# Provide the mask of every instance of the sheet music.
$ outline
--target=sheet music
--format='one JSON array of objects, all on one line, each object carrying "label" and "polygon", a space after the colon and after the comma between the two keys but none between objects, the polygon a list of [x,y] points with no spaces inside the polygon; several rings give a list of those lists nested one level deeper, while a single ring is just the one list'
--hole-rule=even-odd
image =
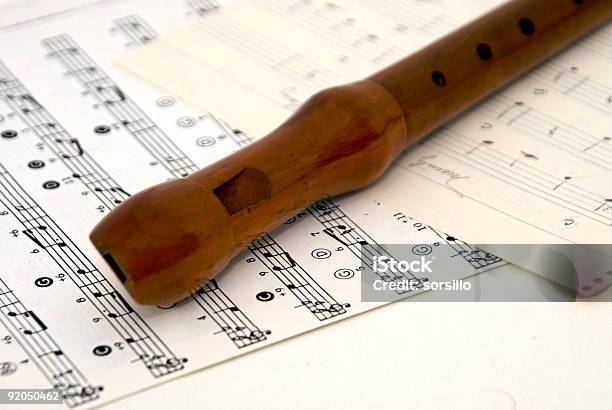
[{"label": "sheet music", "polygon": [[[284,226],[255,240],[217,279],[204,284],[186,300],[170,306],[137,306],[87,239],[90,229],[106,214],[134,193],[155,183],[184,176],[252,142],[251,133],[238,124],[184,104],[175,95],[166,94],[117,70],[111,62],[124,51],[156,43],[161,33],[184,22],[212,18],[229,18],[216,2],[202,0],[178,1],[144,1],[106,2],[8,28],[0,33],[0,240],[2,266],[0,270],[0,386],[4,388],[61,388],[67,407],[90,408],[381,305],[361,302],[359,276],[362,260],[361,245],[367,243],[385,252],[380,243],[414,243],[453,264],[453,270],[429,279],[440,280],[464,278],[489,269],[503,269],[506,262],[367,196],[355,196],[318,202],[286,222]],[[306,92],[298,88],[282,90],[271,105],[285,113]],[[317,87],[340,78],[340,74],[307,67]],[[306,62],[298,57],[277,66],[289,78]],[[367,39],[362,52],[385,61],[386,55]],[[246,93],[231,95],[233,101],[252,98]],[[398,298],[410,296],[410,292],[398,292]],[[257,59],[269,52],[263,47]],[[427,31],[443,29],[434,24]],[[283,56],[282,49],[269,51]],[[380,278],[389,282],[399,278]]]},{"label": "sheet music", "polygon": [[[445,127],[415,147],[406,151],[380,181],[356,195],[379,201],[383,207],[406,214],[453,233],[471,243],[486,244],[530,243],[537,244],[608,244],[612,233],[612,82],[609,75],[612,68],[612,24],[608,24]],[[207,107],[233,123],[238,123],[253,137],[263,136],[284,120],[301,102],[321,88],[363,78],[459,25],[475,12],[475,2],[365,1],[258,0],[241,3],[193,23],[150,46],[123,56],[119,65],[201,107]],[[585,248],[585,252],[604,261],[603,272],[594,272],[582,286],[588,291],[605,289],[612,281],[604,266],[612,267],[610,248]],[[179,76],[159,61],[162,54],[179,63]],[[200,75],[213,79],[212,83],[194,81]],[[526,261],[508,259],[518,265]],[[232,100],[240,94],[240,104]]]}]

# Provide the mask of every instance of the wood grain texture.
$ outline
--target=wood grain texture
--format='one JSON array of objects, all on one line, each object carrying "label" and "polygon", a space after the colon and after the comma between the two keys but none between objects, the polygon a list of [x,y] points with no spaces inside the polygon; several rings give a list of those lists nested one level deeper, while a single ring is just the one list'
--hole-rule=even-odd
[{"label": "wood grain texture", "polygon": [[418,52],[362,81],[321,91],[312,97],[287,121],[267,136],[220,161],[186,178],[157,185],[134,196],[114,210],[98,224],[91,234],[91,240],[124,282],[136,301],[147,304],[161,304],[177,301],[220,272],[232,258],[260,234],[271,230],[299,211],[320,199],[362,188],[379,177],[403,150],[470,106],[603,23],[612,17],[612,0],[516,0],[496,9]]}]

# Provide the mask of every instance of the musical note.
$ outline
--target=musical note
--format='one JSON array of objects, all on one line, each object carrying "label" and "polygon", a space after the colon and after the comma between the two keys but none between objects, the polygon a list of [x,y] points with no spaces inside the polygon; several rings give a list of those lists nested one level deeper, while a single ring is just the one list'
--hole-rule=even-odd
[{"label": "musical note", "polygon": [[124,311],[123,313],[119,313],[110,312],[107,316],[111,318],[117,318],[128,315],[134,313],[132,306],[127,302],[121,294],[116,291],[114,291],[107,294],[103,294],[98,297],[104,297],[110,295],[111,298],[119,302]]},{"label": "musical note", "polygon": [[369,244],[368,242],[358,236],[352,236],[349,241],[346,236],[353,233],[354,229],[343,225],[337,225],[332,227],[323,229],[323,232],[335,239],[339,242],[346,246],[363,245]]},{"label": "musical note", "polygon": [[[513,110],[520,109],[525,107],[525,105],[523,101],[516,101],[509,105],[498,114],[496,118],[500,120],[506,116],[507,114]],[[512,117],[509,121],[513,121]]]},{"label": "musical note", "polygon": [[566,75],[569,71],[568,69],[562,69],[555,75],[553,81],[555,82],[553,83],[558,83],[561,79],[562,77]]},{"label": "musical note", "polygon": [[66,71],[67,76],[68,75],[74,75],[78,74],[82,72],[88,74],[95,73],[97,70],[97,68],[93,66],[84,66],[86,67],[81,67]]},{"label": "musical note", "polygon": [[42,109],[42,105],[30,94],[26,94],[16,95],[9,94],[5,97],[11,102],[15,103],[24,114],[28,114]]},{"label": "musical note", "polygon": [[45,245],[35,236],[35,232],[40,232],[44,233],[47,231],[47,227],[42,225],[32,229],[27,229],[22,231],[27,237],[40,247],[44,249],[51,248],[49,247],[56,246],[62,247],[66,246],[66,243],[60,239],[54,238],[48,234],[46,234],[48,240],[50,238],[52,243]]},{"label": "musical note", "polygon": [[63,47],[65,48],[61,48],[55,49],[49,52],[49,55],[54,55],[58,54],[63,53],[73,54],[74,55],[79,53],[79,50],[75,47]]},{"label": "musical note", "polygon": [[318,9],[315,13],[317,15],[321,15],[325,13],[331,12],[335,12],[341,9],[341,7],[335,3],[327,1],[324,6]]},{"label": "musical note", "polygon": [[273,265],[272,270],[279,271],[292,268],[297,265],[294,259],[286,252],[284,252],[273,254],[269,252],[263,252],[262,255],[268,259]]},{"label": "musical note", "polygon": [[84,151],[80,143],[77,139],[73,138],[71,138],[67,140],[61,139],[56,139],[56,142],[64,144],[65,143],[71,144],[75,146],[77,151],[76,154],[71,154],[71,155],[63,153],[61,154],[62,158],[67,159],[73,158],[78,156],[82,156],[84,153]]},{"label": "musical note", "polygon": [[211,279],[207,281],[205,285],[208,289],[213,290],[218,290],[219,288],[219,286],[216,279]]},{"label": "musical note", "polygon": [[97,87],[97,91],[101,93],[110,93],[112,98],[108,98],[104,100],[104,104],[111,105],[120,102],[126,101],[126,96],[124,93],[117,85],[114,84],[109,86],[103,87]]},{"label": "musical note", "polygon": [[27,335],[31,335],[47,330],[47,327],[33,311],[27,311],[22,314],[24,317],[32,319],[36,325],[37,326],[31,329],[27,329],[23,330],[23,333]]},{"label": "musical note", "polygon": [[305,77],[308,79],[314,79],[320,72],[320,70],[316,68],[314,68],[310,70],[305,74]]},{"label": "musical note", "polygon": [[612,198],[606,198],[601,205],[595,209],[595,212],[602,210],[607,211],[612,210]]},{"label": "musical note", "polygon": [[[520,152],[522,157],[527,159],[533,159],[538,160],[539,158],[534,154],[523,151]],[[517,157],[510,165],[510,166],[514,166],[520,159],[521,157]]]},{"label": "musical note", "polygon": [[[130,197],[131,195],[121,187],[117,186],[109,188],[107,188],[96,187],[94,190],[96,192],[114,192],[112,193],[118,192],[123,194],[126,196]],[[80,178],[81,177],[80,175],[76,178]]]},{"label": "musical note", "polygon": [[555,190],[556,190],[565,184],[573,178],[571,176],[567,176],[563,178],[562,182],[561,182],[552,189]]},{"label": "musical note", "polygon": [[196,14],[200,16],[204,16],[220,8],[220,4],[213,0],[189,0],[188,5],[190,7],[194,10]]},{"label": "musical note", "polygon": [[610,136],[605,136],[605,137],[585,148],[583,151],[586,152],[596,147],[602,143],[606,143],[611,141],[612,139]]},{"label": "musical note", "polygon": [[492,140],[487,139],[483,140],[473,148],[466,152],[466,155],[472,154],[473,153],[481,147],[484,146],[489,145],[493,145],[494,143],[494,141]]},{"label": "musical note", "polygon": [[355,41],[353,44],[355,47],[359,47],[363,45],[365,43],[373,43],[377,41],[379,37],[375,34],[366,34]]},{"label": "musical note", "polygon": [[322,202],[318,202],[313,205],[313,207],[323,215],[329,215],[333,213],[333,212],[339,208],[335,205],[331,206],[327,205]]},{"label": "musical note", "polygon": [[148,43],[159,36],[157,32],[138,15],[132,15],[115,20],[113,30],[118,30],[123,34],[127,41],[127,45],[143,45]]},{"label": "musical note", "polygon": [[28,230],[21,231],[37,245],[42,248],[44,248],[43,244],[35,237],[32,231],[33,230],[28,229]]}]

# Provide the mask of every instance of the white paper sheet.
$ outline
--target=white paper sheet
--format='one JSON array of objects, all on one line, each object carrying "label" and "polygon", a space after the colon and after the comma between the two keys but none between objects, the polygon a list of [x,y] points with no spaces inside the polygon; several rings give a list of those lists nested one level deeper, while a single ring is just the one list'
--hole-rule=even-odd
[{"label": "white paper sheet", "polygon": [[[205,284],[186,301],[170,306],[137,307],[87,239],[90,229],[108,212],[136,191],[167,179],[183,177],[251,142],[250,137],[208,114],[188,106],[116,70],[110,62],[124,50],[153,42],[158,33],[197,15],[209,14],[213,3],[205,1],[171,2],[158,0],[109,3],[13,27],[0,33],[0,220],[0,323],[1,388],[61,388],[68,406],[89,408],[378,306],[360,301],[360,243],[410,243],[427,245],[437,257],[453,260],[453,269],[430,280],[459,279],[505,263],[498,258],[482,253],[364,195],[319,202],[287,222],[285,226],[253,243],[217,280]],[[439,251],[434,244],[449,244]]]}]

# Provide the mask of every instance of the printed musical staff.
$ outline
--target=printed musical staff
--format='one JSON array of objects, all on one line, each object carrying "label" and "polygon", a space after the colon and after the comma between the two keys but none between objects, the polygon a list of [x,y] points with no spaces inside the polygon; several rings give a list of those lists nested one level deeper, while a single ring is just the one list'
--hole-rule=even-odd
[{"label": "printed musical staff", "polygon": [[429,227],[434,233],[456,252],[456,256],[459,256],[471,265],[474,269],[478,270],[490,267],[495,265],[505,263],[502,259],[490,253],[468,244],[458,239],[438,231],[430,227]]},{"label": "printed musical staff", "polygon": [[[30,114],[37,111],[41,110],[42,106],[33,96],[26,92],[21,94],[15,94],[11,93],[6,95],[6,98],[11,101],[16,105],[17,111],[21,112],[25,114]],[[10,91],[15,91],[14,88]]]},{"label": "printed musical staff", "polygon": [[61,390],[66,405],[71,408],[98,399],[102,387],[92,385],[81,371],[76,366],[67,353],[61,349],[51,334],[45,323],[39,318],[37,314],[26,307],[4,281],[0,277],[0,321],[28,356],[29,360],[34,363],[48,381],[51,387]]},{"label": "printed musical staff", "polygon": [[[275,240],[271,234],[264,234],[249,246],[250,252],[271,271],[296,297],[299,301],[301,306],[305,307],[321,321],[346,313],[346,305],[342,305],[313,279],[311,275],[301,267],[285,249]],[[242,140],[233,139],[239,148],[252,142],[251,138],[245,135],[246,139]],[[231,134],[236,132],[228,128],[224,128]]]},{"label": "printed musical staff", "polygon": [[[396,260],[388,251],[381,246],[345,213],[331,199],[327,199],[317,202],[308,208],[308,212],[324,226],[323,232],[330,236],[351,251],[364,265],[369,266],[374,256],[385,255],[392,259]],[[389,282],[404,281],[418,281],[426,278],[418,278],[413,274],[409,272],[403,273],[400,272],[393,276],[377,274],[381,279]],[[395,293],[404,293],[410,290],[397,289]]]},{"label": "printed musical staff", "polygon": [[221,330],[225,334],[231,339],[238,348],[243,348],[265,340],[270,332],[260,330],[234,303],[218,285],[217,281],[213,279],[205,284],[190,296],[198,304],[217,325]]},{"label": "printed musical staff", "polygon": [[21,186],[0,163],[0,201],[24,228],[23,232],[37,247],[42,249],[82,293],[85,300],[92,304],[149,370],[154,377],[164,376],[184,368],[183,360],[178,358],[142,318],[117,291],[104,275],[100,272],[55,222]]},{"label": "printed musical staff", "polygon": [[225,122],[212,116],[209,117],[220,127],[218,128],[222,129],[225,133],[225,134],[229,136],[236,145],[240,148],[254,142],[254,139],[243,132],[237,129],[233,129]]},{"label": "printed musical staff", "polygon": [[175,143],[140,108],[78,45],[74,40],[67,35],[60,35],[43,40],[44,46],[50,51],[49,55],[57,59],[66,69],[69,74],[80,82],[103,106],[146,150],[176,178],[182,178],[197,169],[194,163],[184,155]]},{"label": "printed musical staff", "polygon": [[42,142],[68,169],[72,178],[78,180],[92,193],[98,198],[104,207],[110,210],[130,196],[125,190],[121,189],[118,184],[86,151],[78,140],[72,137],[64,127],[34,98],[30,92],[0,60],[0,76],[9,81],[10,87],[0,84],[0,96],[19,117],[23,122]]},{"label": "printed musical staff", "polygon": [[[45,226],[38,226],[32,229],[26,229],[22,231],[26,236],[40,248],[47,249],[54,246],[63,247],[68,245],[62,240],[58,238],[53,236],[44,238],[46,237],[41,233],[46,233],[47,227]],[[35,221],[35,220],[28,220],[28,222]],[[37,235],[38,232],[41,235]]]},{"label": "printed musical staff", "polygon": [[[44,44],[56,55],[61,56],[67,54],[73,57],[61,59],[67,69],[81,73],[97,73],[91,78],[87,74],[78,79],[91,91],[95,87],[97,100],[102,101],[114,118],[122,123],[125,127],[155,159],[162,163],[174,178],[182,178],[198,170],[197,166],[121,89],[118,85],[114,83],[72,39],[64,35],[44,40]],[[265,337],[253,337],[248,343],[243,340],[239,343],[232,339],[240,336],[231,334],[225,331],[224,323],[252,323],[240,309],[222,311],[206,308],[216,305],[219,300],[227,300],[232,306],[236,306],[219,287],[209,292],[196,293],[192,295],[198,304],[213,320],[230,339],[239,347],[265,340]],[[239,135],[228,127],[224,122],[216,121],[220,126],[229,133],[233,140],[248,143],[252,139]],[[256,334],[259,329],[246,327]],[[71,50],[64,53],[61,48]],[[94,69],[87,70],[87,67]],[[104,86],[99,85],[104,82]]]},{"label": "printed musical staff", "polygon": [[337,302],[326,290],[322,288],[314,278],[300,265],[268,234],[264,234],[250,245],[249,249],[253,255],[273,273],[294,296],[298,299],[300,303],[299,307],[306,307],[318,320],[322,321],[333,318],[339,315],[346,313],[346,306]]},{"label": "printed musical staff", "polygon": [[134,14],[114,20],[113,23],[113,30],[120,32],[128,42],[129,45],[134,45],[136,46],[148,44],[159,36],[157,32],[140,16]]},{"label": "printed musical staff", "polygon": [[194,11],[197,15],[202,17],[205,16],[221,7],[220,3],[215,0],[187,0],[187,6]]}]

